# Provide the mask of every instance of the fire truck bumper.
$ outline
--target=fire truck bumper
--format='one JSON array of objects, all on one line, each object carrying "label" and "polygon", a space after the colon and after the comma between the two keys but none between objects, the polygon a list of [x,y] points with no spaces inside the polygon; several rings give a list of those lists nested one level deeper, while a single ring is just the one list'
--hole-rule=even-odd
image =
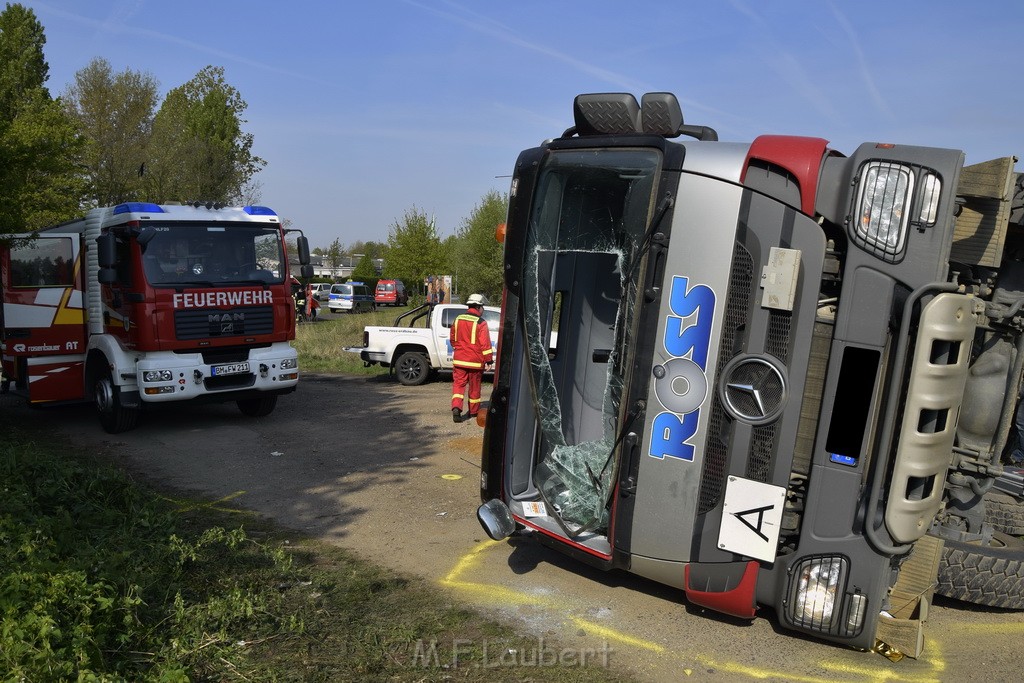
[{"label": "fire truck bumper", "polygon": [[288,343],[278,343],[265,348],[250,349],[247,358],[207,363],[201,354],[161,353],[149,355],[136,364],[139,395],[143,402],[165,402],[197,399],[218,396],[230,401],[230,394],[262,392],[286,392],[294,390],[299,377],[297,353]]}]

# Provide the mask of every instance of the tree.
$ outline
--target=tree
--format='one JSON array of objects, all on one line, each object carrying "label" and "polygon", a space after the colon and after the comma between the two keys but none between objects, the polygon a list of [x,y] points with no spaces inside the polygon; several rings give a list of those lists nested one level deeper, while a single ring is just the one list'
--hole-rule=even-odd
[{"label": "tree", "polygon": [[332,270],[332,276],[335,274],[334,271],[340,268],[344,262],[345,250],[338,238],[335,238],[324,253],[327,263]]},{"label": "tree", "polygon": [[82,144],[74,125],[50,95],[44,84],[48,77],[48,66],[43,55],[44,31],[33,11],[19,4],[8,4],[0,16],[0,233],[34,230],[74,217],[79,211],[85,182],[76,168]]},{"label": "tree", "polygon": [[357,240],[350,245],[347,253],[354,254],[362,254],[367,255],[372,259],[382,258],[382,254],[386,246],[374,241],[365,241]]},{"label": "tree", "polygon": [[361,281],[370,284],[375,284],[379,277],[373,260],[368,254],[364,254],[357,264],[352,273],[352,279],[356,281]]},{"label": "tree", "polygon": [[436,233],[433,220],[427,218],[426,214],[413,207],[406,211],[402,220],[394,223],[391,227],[384,255],[388,277],[403,280],[411,291],[421,291],[422,285],[426,276],[439,274],[445,262],[441,250],[441,243]]},{"label": "tree", "polygon": [[235,203],[245,194],[255,174],[267,163],[252,153],[253,135],[242,131],[244,120],[240,117],[247,105],[237,90],[225,82],[223,67],[207,66],[187,83],[170,91],[155,116],[144,184],[151,201],[209,201]]},{"label": "tree", "polygon": [[499,299],[502,291],[503,247],[495,238],[496,227],[507,219],[508,197],[493,190],[485,195],[457,231],[453,249],[449,252],[454,273],[457,277],[459,290],[467,295],[474,292],[486,295],[493,301]]},{"label": "tree", "polygon": [[76,73],[74,83],[66,88],[63,99],[65,110],[75,120],[87,141],[83,161],[89,178],[92,203],[99,206],[111,206],[125,201],[145,199],[142,188],[142,171],[158,97],[158,82],[150,75],[128,70],[115,75],[109,62],[97,57],[87,66]]}]

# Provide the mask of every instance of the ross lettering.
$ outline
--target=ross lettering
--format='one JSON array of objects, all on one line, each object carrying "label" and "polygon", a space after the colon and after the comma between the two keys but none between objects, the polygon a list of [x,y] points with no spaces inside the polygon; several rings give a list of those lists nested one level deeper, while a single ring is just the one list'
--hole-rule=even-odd
[{"label": "ross lettering", "polygon": [[173,308],[177,309],[184,308],[205,308],[235,306],[247,306],[273,303],[273,293],[269,290],[244,290],[242,291],[228,291],[196,292],[174,293],[173,298]]},{"label": "ross lettering", "polygon": [[712,289],[702,283],[691,287],[687,277],[673,276],[669,298],[671,312],[665,320],[664,350],[674,357],[663,365],[654,368],[656,397],[666,410],[654,418],[648,455],[660,459],[667,457],[693,462],[696,448],[690,441],[697,433],[701,408],[708,394],[707,367],[716,298]]}]

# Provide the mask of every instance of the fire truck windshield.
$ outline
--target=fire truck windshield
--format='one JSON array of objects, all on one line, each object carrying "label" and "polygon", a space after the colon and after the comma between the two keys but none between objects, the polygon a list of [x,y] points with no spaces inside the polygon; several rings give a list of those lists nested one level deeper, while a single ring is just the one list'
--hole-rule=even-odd
[{"label": "fire truck windshield", "polygon": [[658,184],[661,153],[654,149],[602,150],[600,155],[588,150],[553,151],[546,156],[538,177],[526,243],[522,305],[531,370],[531,392],[541,431],[539,456],[533,479],[552,513],[570,536],[606,526],[607,502],[615,482],[617,463],[614,452],[629,424],[620,422],[620,400],[630,359],[640,266],[655,218],[655,189]]},{"label": "fire truck windshield", "polygon": [[219,284],[244,284],[248,283],[275,284],[283,281],[283,253],[280,234],[275,227],[251,225],[154,224],[146,228],[154,231],[153,237],[142,246],[144,270],[147,281],[153,286],[209,286]]}]

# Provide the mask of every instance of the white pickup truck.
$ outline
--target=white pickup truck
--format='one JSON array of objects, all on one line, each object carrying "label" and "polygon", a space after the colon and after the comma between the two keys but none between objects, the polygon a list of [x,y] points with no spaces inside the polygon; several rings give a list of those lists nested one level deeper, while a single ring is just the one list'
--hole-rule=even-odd
[{"label": "white pickup truck", "polygon": [[[439,370],[452,370],[452,352],[450,340],[450,328],[456,318],[467,310],[466,305],[450,304],[424,304],[397,317],[394,326],[369,326],[364,329],[363,347],[360,351],[360,356],[366,366],[378,364],[392,368],[401,384],[411,386],[423,384],[431,374]],[[500,308],[485,306],[483,316],[488,325],[492,346],[497,344]]]}]

